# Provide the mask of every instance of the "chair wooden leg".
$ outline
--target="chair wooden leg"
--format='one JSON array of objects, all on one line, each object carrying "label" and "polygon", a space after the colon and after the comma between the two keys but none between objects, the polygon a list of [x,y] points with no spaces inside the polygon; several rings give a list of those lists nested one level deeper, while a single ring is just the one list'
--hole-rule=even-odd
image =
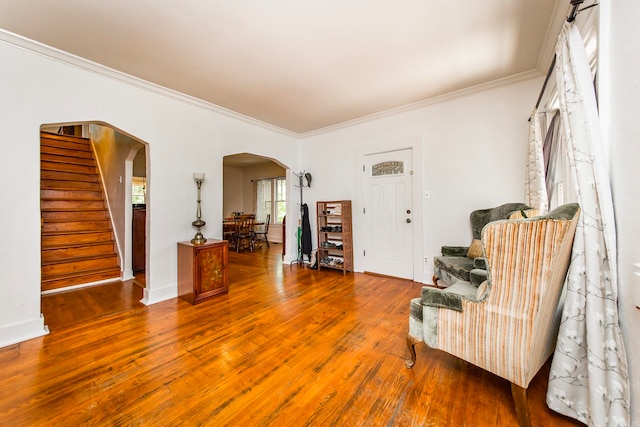
[{"label": "chair wooden leg", "polygon": [[439,290],[440,286],[438,284],[438,279],[439,279],[437,275],[434,274],[432,278],[432,280],[434,287],[438,288]]},{"label": "chair wooden leg", "polygon": [[410,359],[405,360],[405,365],[408,369],[412,368],[415,363],[417,355],[416,357],[415,345],[422,341],[415,338],[410,335],[407,335],[406,341],[408,349],[410,353]]},{"label": "chair wooden leg", "polygon": [[520,427],[530,427],[530,421],[528,408],[526,394],[526,389],[519,386],[511,382],[511,387],[512,397],[514,401],[519,424]]}]

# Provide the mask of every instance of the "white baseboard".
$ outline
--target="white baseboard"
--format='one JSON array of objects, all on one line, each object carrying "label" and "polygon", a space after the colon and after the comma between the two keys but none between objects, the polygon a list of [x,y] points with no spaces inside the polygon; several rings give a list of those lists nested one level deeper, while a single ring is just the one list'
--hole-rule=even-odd
[{"label": "white baseboard", "polygon": [[44,317],[41,313],[39,318],[34,319],[10,325],[0,328],[0,348],[4,347],[48,334],[50,329],[44,324]]},{"label": "white baseboard", "polygon": [[155,288],[149,289],[148,287],[144,289],[143,298],[139,301],[146,305],[150,305],[177,297],[178,296],[177,287],[177,283],[159,289]]}]

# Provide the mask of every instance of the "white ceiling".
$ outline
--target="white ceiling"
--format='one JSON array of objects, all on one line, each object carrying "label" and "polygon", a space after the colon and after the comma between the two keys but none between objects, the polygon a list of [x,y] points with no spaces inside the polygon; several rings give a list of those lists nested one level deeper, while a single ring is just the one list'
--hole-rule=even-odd
[{"label": "white ceiling", "polygon": [[179,92],[189,95],[297,134],[307,133],[467,88],[529,72],[546,72],[560,23],[557,16],[566,16],[570,0],[464,0],[454,1],[432,0],[130,0],[0,0],[0,28]]}]

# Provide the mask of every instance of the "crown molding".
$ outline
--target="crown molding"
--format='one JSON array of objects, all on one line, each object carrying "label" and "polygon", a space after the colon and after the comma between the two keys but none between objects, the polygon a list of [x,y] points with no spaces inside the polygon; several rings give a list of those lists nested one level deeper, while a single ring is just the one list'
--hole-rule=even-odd
[{"label": "crown molding", "polygon": [[550,65],[555,54],[555,49],[560,31],[570,11],[571,6],[569,2],[556,2],[550,19],[548,23],[541,49],[537,61],[537,66],[541,71],[546,73]]},{"label": "crown molding", "polygon": [[526,80],[544,75],[546,71],[542,72],[537,68],[503,78],[497,79],[489,82],[450,92],[405,105],[380,112],[358,118],[334,125],[315,130],[300,134],[299,137],[303,139],[360,124],[406,112],[418,109],[431,105],[495,88],[512,84],[521,81]]},{"label": "crown molding", "polygon": [[299,134],[267,123],[186,94],[161,86],[81,57],[24,37],[0,28],[0,41],[55,61],[115,80],[122,83],[198,107],[218,113],[259,127],[299,139]]}]

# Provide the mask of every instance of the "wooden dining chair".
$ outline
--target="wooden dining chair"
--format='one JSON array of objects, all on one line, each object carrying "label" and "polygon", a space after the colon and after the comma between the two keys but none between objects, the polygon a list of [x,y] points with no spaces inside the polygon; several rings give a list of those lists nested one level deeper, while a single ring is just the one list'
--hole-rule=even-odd
[{"label": "wooden dining chair", "polygon": [[264,236],[263,237],[263,239],[266,243],[268,248],[269,246],[270,248],[270,244],[268,240],[268,231],[270,223],[271,218],[271,214],[267,214],[266,219],[264,226],[263,225],[261,229],[255,231],[256,236],[255,240],[258,241],[258,235]]},{"label": "wooden dining chair", "polygon": [[235,222],[233,217],[228,218],[224,218],[223,223],[223,239],[228,241],[229,248],[235,248],[235,237],[237,232]]},{"label": "wooden dining chair", "polygon": [[249,217],[238,218],[235,222],[236,232],[235,238],[236,250],[238,253],[241,248],[249,248],[253,253],[255,244],[254,219],[255,218]]}]

